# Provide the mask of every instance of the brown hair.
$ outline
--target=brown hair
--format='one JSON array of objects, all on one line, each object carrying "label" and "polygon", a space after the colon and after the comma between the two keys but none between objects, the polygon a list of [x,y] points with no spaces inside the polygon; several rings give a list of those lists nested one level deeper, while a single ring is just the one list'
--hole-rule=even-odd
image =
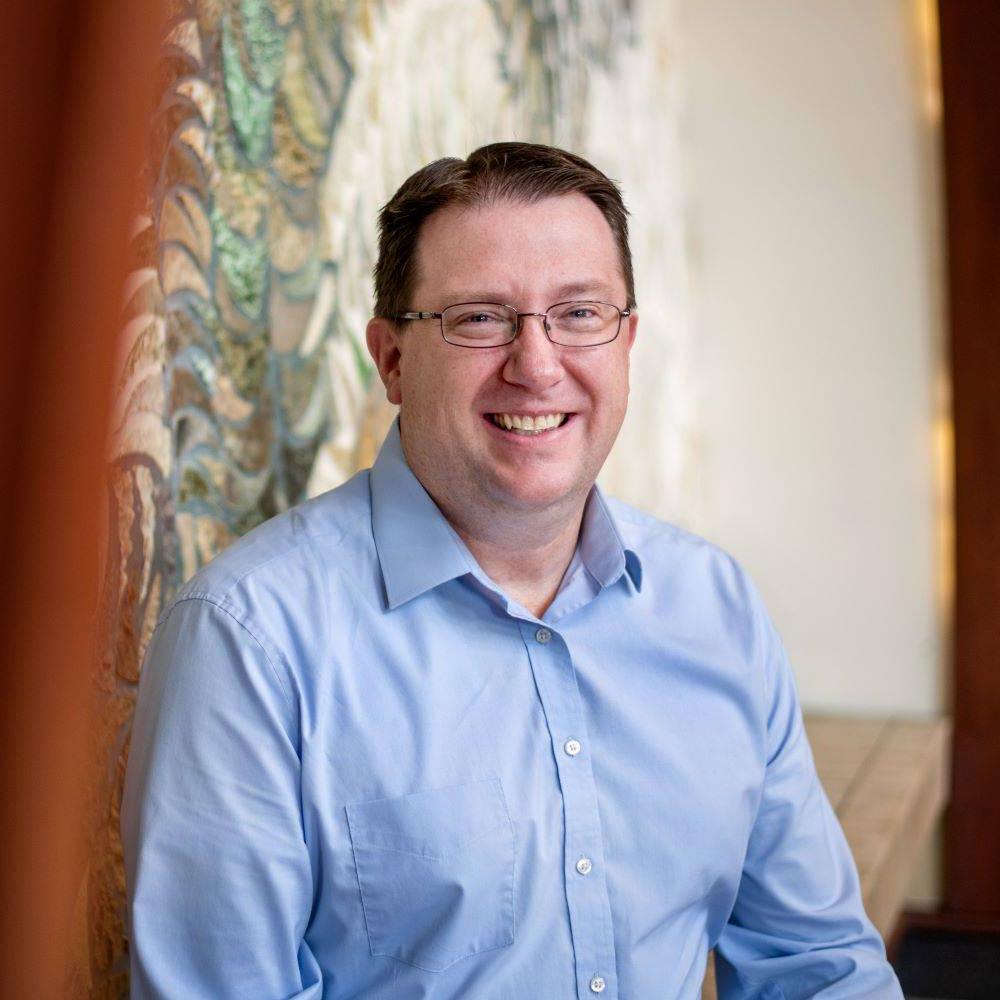
[{"label": "brown hair", "polygon": [[628,239],[627,213],[618,185],[582,157],[555,147],[521,142],[500,142],[480,147],[463,160],[456,158],[439,159],[421,168],[406,180],[379,213],[379,254],[374,270],[375,315],[393,320],[416,305],[409,301],[417,276],[417,244],[423,222],[434,212],[450,204],[475,205],[503,200],[530,201],[577,192],[589,198],[601,211],[609,225],[617,245],[621,269],[626,286],[627,307],[635,307],[634,277]]}]

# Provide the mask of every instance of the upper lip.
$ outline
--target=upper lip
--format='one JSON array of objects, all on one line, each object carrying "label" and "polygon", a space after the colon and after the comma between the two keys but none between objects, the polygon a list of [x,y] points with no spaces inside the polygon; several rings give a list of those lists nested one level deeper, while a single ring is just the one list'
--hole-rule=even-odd
[{"label": "upper lip", "polygon": [[515,407],[503,408],[491,409],[484,412],[488,415],[495,414],[505,414],[536,417],[539,416],[546,416],[552,414],[569,414],[574,411],[558,407],[554,407],[543,409],[523,409]]}]

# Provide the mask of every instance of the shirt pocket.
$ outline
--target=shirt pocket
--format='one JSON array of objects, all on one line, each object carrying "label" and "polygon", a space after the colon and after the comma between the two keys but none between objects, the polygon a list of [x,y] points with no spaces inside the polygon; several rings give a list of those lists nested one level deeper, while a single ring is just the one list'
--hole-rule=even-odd
[{"label": "shirt pocket", "polygon": [[514,943],[514,884],[515,852],[514,832],[499,778],[490,778],[466,784],[421,791],[400,797],[350,804],[346,811],[372,955],[388,956],[428,971],[441,971],[468,956]]}]

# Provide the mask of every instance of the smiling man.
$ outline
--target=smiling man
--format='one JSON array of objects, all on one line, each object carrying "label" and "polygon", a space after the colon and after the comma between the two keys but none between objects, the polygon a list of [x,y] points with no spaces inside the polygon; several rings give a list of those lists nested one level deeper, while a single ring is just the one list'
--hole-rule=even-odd
[{"label": "smiling man", "polygon": [[583,999],[696,1000],[709,949],[716,948],[720,996],[770,1000],[902,997],[877,934],[863,912],[854,864],[814,771],[786,655],[754,588],[738,564],[713,545],[605,497],[594,483],[623,421],[637,320],[624,205],[615,184],[581,158],[550,147],[506,142],[431,164],[408,179],[381,213],[375,313],[366,336],[389,399],[401,410],[372,470],[251,532],[192,580],[158,624],[143,672],[123,809],[134,997]]},{"label": "smiling man", "polygon": [[[491,580],[539,618],[551,603],[576,547],[585,503],[624,419],[628,393],[628,357],[636,331],[630,266],[599,207],[585,195],[572,191],[518,201],[486,190],[438,208],[420,227],[418,248],[406,265],[384,255],[377,268],[377,316],[368,326],[368,343],[392,402],[401,406],[401,439],[408,466]],[[447,161],[424,170],[412,186],[440,174],[439,186],[461,184],[458,165]],[[383,214],[384,231],[410,210],[407,185]],[[522,184],[544,187],[547,177],[526,172]],[[402,307],[408,299],[432,311],[414,312]],[[624,240],[625,214],[620,207],[616,224]]]}]

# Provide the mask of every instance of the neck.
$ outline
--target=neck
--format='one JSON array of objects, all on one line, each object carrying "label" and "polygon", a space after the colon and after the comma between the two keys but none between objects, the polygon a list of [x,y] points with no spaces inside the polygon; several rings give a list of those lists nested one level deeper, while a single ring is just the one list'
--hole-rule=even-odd
[{"label": "neck", "polygon": [[439,508],[489,578],[536,617],[540,618],[551,604],[575,552],[588,493],[565,498],[549,507],[538,510],[513,509],[504,504],[487,502],[471,503],[465,498],[455,498],[424,484]]},{"label": "neck", "polygon": [[482,489],[469,492],[449,489],[449,477],[432,476],[408,447],[406,436],[402,434],[402,446],[408,465],[489,578],[536,617],[540,618],[552,603],[575,551],[590,486],[576,490],[544,508],[515,507]]},{"label": "neck", "polygon": [[504,525],[495,520],[488,525],[463,525],[448,517],[454,528],[484,571],[508,596],[512,597],[539,619],[551,604],[574,554],[582,521],[583,507],[581,502],[570,518],[561,518],[558,522],[526,524],[520,518],[516,523]]}]

